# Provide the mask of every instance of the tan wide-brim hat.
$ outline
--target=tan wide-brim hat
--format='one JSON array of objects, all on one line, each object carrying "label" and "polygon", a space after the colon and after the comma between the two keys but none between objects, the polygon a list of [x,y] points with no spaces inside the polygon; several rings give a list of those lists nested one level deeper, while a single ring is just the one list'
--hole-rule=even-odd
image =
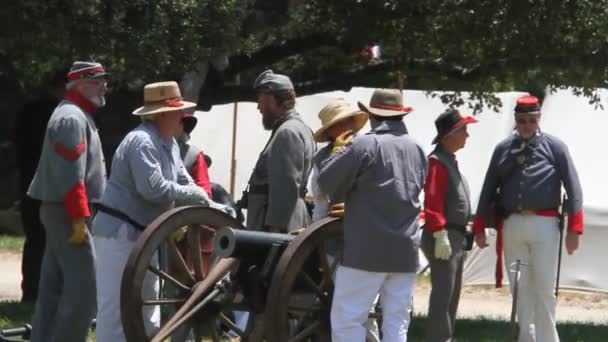
[{"label": "tan wide-brim hat", "polygon": [[156,114],[165,112],[189,109],[196,107],[196,103],[185,101],[183,101],[177,82],[173,81],[166,82],[160,82],[148,84],[144,87],[144,106],[137,109],[131,114],[140,116]]},{"label": "tan wide-brim hat", "polygon": [[368,120],[368,116],[366,112],[357,109],[345,100],[336,100],[323,107],[319,113],[318,116],[323,126],[314,133],[314,137],[317,142],[323,142],[331,140],[326,133],[327,129],[339,122],[349,118],[354,118],[355,122],[355,132],[359,131],[364,126]]},{"label": "tan wide-brim hat", "polygon": [[376,89],[371,97],[369,107],[358,101],[358,107],[362,110],[378,116],[390,117],[393,116],[401,116],[406,115],[413,111],[412,106],[404,106],[402,92],[396,89]]}]

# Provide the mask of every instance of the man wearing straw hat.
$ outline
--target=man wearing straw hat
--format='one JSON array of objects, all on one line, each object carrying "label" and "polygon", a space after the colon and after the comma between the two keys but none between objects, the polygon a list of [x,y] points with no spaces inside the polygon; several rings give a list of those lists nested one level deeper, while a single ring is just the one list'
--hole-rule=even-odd
[{"label": "man wearing straw hat", "polygon": [[270,69],[259,75],[253,84],[257,96],[258,108],[261,114],[264,128],[273,132],[258,159],[248,185],[246,226],[250,229],[285,233],[305,226],[310,223],[310,216],[304,199],[309,176],[312,166],[312,160],[316,147],[312,132],[294,109],[296,96],[292,82],[287,76],[273,73]]},{"label": "man wearing straw hat", "polygon": [[[174,138],[183,115],[183,111],[194,107],[195,103],[183,101],[177,82],[159,82],[146,85],[144,89],[144,106],[132,113],[141,118],[142,123],[128,134],[119,145],[114,155],[111,174],[106,190],[97,206],[99,211],[93,223],[93,232],[97,254],[97,298],[98,306],[96,338],[100,342],[116,342],[125,341],[120,312],[120,291],[122,274],[133,245],[146,226],[159,215],[172,208],[178,203],[184,205],[205,205],[224,210],[233,214],[227,207],[214,203],[203,189],[194,183],[186,171],[181,159],[179,148]],[[143,310],[145,327],[149,335],[158,326],[160,318],[159,306],[145,306]],[[156,298],[158,290],[158,279],[148,271],[142,289],[142,298]]]},{"label": "man wearing straw hat", "polygon": [[[322,108],[318,115],[322,125],[314,134],[315,140],[320,143],[327,143],[327,145],[320,149],[315,155],[315,161],[310,182],[314,205],[312,219],[316,221],[329,215],[339,217],[343,217],[344,213],[344,206],[343,199],[333,198],[332,194],[324,194],[321,190],[318,183],[319,166],[318,163],[328,157],[335,146],[340,146],[343,142],[335,140],[346,132],[352,132],[352,138],[361,130],[368,120],[368,114],[360,109],[354,107],[345,100],[340,99],[331,102]],[[337,265],[342,249],[342,244],[338,241],[331,240],[326,242],[325,249],[329,265]],[[367,341],[380,341],[376,319],[370,319],[366,321]]]},{"label": "man wearing straw hat", "polygon": [[430,264],[431,274],[431,292],[429,302],[427,341],[436,342],[452,341],[462,281],[462,276],[465,254],[464,247],[466,227],[471,217],[471,204],[468,184],[458,167],[455,153],[464,147],[468,136],[467,125],[478,121],[471,116],[465,116],[455,109],[449,109],[438,116],[435,122],[437,134],[432,143],[438,145],[429,156],[428,172],[424,188],[425,192],[424,206],[425,224],[421,239],[421,247]]},{"label": "man wearing straw hat", "polygon": [[319,143],[327,143],[327,145],[320,149],[315,155],[311,179],[311,187],[314,205],[312,220],[316,221],[329,215],[332,204],[336,205],[333,215],[340,215],[344,212],[340,209],[343,199],[332,199],[330,194],[324,194],[319,187],[318,180],[319,167],[318,162],[327,158],[330,154],[336,143],[336,139],[347,131],[352,132],[353,136],[360,130],[361,130],[368,120],[367,113],[351,106],[346,100],[339,99],[331,102],[322,108],[318,115],[322,125],[314,134],[315,141]]},{"label": "man wearing straw hat", "polygon": [[331,313],[332,341],[365,341],[366,331],[364,326],[375,298],[379,293],[383,314],[382,322],[383,341],[406,341],[410,317],[413,290],[418,266],[418,239],[420,203],[418,199],[423,186],[426,170],[426,159],[423,149],[408,135],[402,118],[413,109],[404,106],[401,91],[392,89],[377,89],[372,96],[369,107],[359,102],[359,107],[370,115],[371,131],[348,142],[348,136],[353,132],[346,132],[337,138],[330,156],[319,163],[319,184],[322,191],[338,198],[345,198],[343,259],[337,270]]},{"label": "man wearing straw hat", "polygon": [[40,209],[40,218],[46,232],[46,243],[41,272],[39,294],[36,304],[31,341],[85,342],[95,308],[95,282],[94,249],[90,240],[87,227],[91,213],[90,204],[101,196],[106,184],[106,173],[101,143],[93,116],[97,109],[105,105],[106,81],[107,74],[102,64],[90,62],[75,62],[68,73],[65,97],[55,109],[48,123],[38,167],[28,191],[29,196],[42,202]]}]

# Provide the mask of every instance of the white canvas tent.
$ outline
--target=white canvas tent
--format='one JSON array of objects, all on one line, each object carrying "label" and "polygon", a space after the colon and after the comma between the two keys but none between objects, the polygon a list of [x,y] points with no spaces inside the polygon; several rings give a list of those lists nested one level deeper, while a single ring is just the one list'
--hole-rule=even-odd
[{"label": "white canvas tent", "polygon": [[[608,111],[595,111],[588,103],[587,99],[574,96],[570,91],[560,91],[547,97],[543,107],[543,119],[541,127],[546,131],[560,136],[569,146],[579,172],[585,197],[586,231],[581,240],[581,248],[575,256],[564,255],[562,273],[562,286],[581,289],[608,291],[608,274],[602,274],[599,263],[608,256],[608,251],[601,243],[608,240],[608,200],[603,195],[608,191],[608,183],[603,180],[602,175],[608,168],[608,160],[590,151],[598,150],[594,145],[599,144],[604,130],[608,125]],[[478,114],[479,123],[469,126],[470,138],[465,149],[458,153],[459,166],[469,181],[473,203],[476,203],[491,154],[496,143],[510,134],[514,125],[512,113],[516,98],[523,93],[512,92],[497,94],[504,105],[499,113],[487,109]],[[230,179],[232,133],[234,104],[214,106],[210,112],[196,112],[199,123],[192,135],[192,142],[202,148],[214,160],[210,172],[212,180],[229,189]],[[245,187],[255,162],[269,135],[268,131],[262,130],[261,117],[254,102],[238,103],[236,151],[235,197],[239,198],[241,192]],[[432,149],[431,141],[435,134],[434,119],[446,108],[438,98],[432,98],[422,91],[404,91],[405,103],[414,107],[414,111],[404,119],[410,133],[429,153]],[[374,89],[366,88],[354,88],[349,92],[329,92],[298,98],[296,108],[310,127],[316,130],[320,125],[317,115],[320,109],[333,99],[342,97],[356,104],[357,100],[368,103]],[[493,284],[495,256],[492,246],[483,250],[474,250],[470,253],[465,266],[464,280],[466,284]]]}]

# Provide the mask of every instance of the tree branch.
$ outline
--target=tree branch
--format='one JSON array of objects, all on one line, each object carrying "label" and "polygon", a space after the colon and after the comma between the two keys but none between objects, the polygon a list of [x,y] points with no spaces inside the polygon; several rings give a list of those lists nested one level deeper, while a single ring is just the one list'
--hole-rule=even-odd
[{"label": "tree branch", "polygon": [[274,45],[267,46],[249,55],[245,54],[236,55],[229,58],[229,67],[224,71],[225,75],[232,76],[244,70],[252,68],[256,66],[267,66],[291,56],[305,52],[326,45],[334,45],[338,43],[335,39],[326,34],[316,33],[309,36],[296,38]]}]

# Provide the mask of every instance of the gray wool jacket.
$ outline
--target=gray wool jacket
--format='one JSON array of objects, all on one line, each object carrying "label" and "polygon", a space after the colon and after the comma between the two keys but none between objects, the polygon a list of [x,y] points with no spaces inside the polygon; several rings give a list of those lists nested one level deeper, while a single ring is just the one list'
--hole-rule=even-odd
[{"label": "gray wool jacket", "polygon": [[247,228],[254,230],[263,230],[269,227],[279,227],[289,231],[307,226],[311,221],[304,199],[309,176],[312,168],[312,159],[317,147],[311,130],[296,111],[289,111],[281,121],[277,123],[266,147],[260,154],[250,180],[247,211]]},{"label": "gray wool jacket", "polygon": [[402,121],[384,121],[365,135],[355,137],[351,144],[347,145],[338,152],[319,162],[319,184],[322,191],[338,198],[345,198],[343,266],[374,272],[414,272],[418,269],[419,225],[419,216],[421,205],[419,198],[425,180],[427,163],[424,151],[407,133],[405,125]]}]

